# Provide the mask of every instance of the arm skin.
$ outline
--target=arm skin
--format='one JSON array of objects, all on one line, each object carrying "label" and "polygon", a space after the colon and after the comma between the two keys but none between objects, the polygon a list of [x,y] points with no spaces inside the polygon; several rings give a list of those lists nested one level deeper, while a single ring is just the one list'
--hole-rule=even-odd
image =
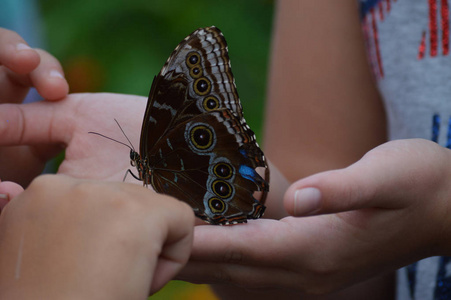
[{"label": "arm skin", "polygon": [[146,299],[149,293],[155,293],[177,273],[188,260],[191,246],[194,215],[191,208],[184,203],[133,184],[123,183],[111,183],[75,179],[61,175],[44,175],[35,179],[25,191],[13,198],[0,215],[0,299]]},{"label": "arm skin", "polygon": [[[314,1],[278,0],[270,68],[265,126],[264,149],[273,164],[277,165],[290,182],[318,172],[345,167],[361,158],[369,150],[386,141],[385,112],[371,73],[368,64],[355,1],[342,1],[335,3],[326,0]],[[368,297],[384,298],[391,293],[392,276],[388,275],[357,286],[341,295],[345,299],[364,293]],[[381,290],[380,285],[387,287],[385,294]],[[339,295],[331,297],[337,299]]]},{"label": "arm skin", "polygon": [[[345,167],[360,159],[367,151],[386,141],[385,113],[368,65],[358,15],[358,8],[355,1],[349,0],[332,3],[326,0],[312,1],[287,0],[277,2],[274,33],[268,87],[268,98],[265,123],[264,152],[289,182],[318,172]],[[273,201],[268,201],[270,218],[279,218],[287,215],[283,208],[280,193],[276,192]],[[279,185],[277,178],[274,182]]]},{"label": "arm skin", "polygon": [[386,132],[384,110],[372,78],[367,61],[358,15],[357,1],[348,0],[337,3],[325,0],[313,1],[288,0],[278,2],[271,60],[265,132],[265,152],[271,160],[285,175],[291,181],[322,171],[345,167],[361,158],[367,151],[386,141]]}]

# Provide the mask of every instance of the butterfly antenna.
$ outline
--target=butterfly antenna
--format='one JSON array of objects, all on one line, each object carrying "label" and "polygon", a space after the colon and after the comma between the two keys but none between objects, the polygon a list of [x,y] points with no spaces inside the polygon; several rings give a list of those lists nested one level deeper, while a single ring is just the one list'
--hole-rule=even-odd
[{"label": "butterfly antenna", "polygon": [[89,134],[93,134],[98,135],[105,138],[113,141],[123,145],[127,147],[132,150],[134,150],[133,148],[126,144],[122,142],[109,137],[99,133],[95,132],[88,132]]},{"label": "butterfly antenna", "polygon": [[98,135],[105,138],[113,141],[123,145],[136,152],[133,146],[133,145],[129,139],[126,135],[122,128],[116,119],[114,119],[121,131],[122,132],[129,143],[131,145],[126,144],[122,142],[112,138],[96,132],[88,132],[89,134],[93,134]]},{"label": "butterfly antenna", "polygon": [[131,147],[132,150],[136,152],[133,146],[133,145],[127,136],[117,120],[115,119],[114,119],[121,131],[129,143]]}]

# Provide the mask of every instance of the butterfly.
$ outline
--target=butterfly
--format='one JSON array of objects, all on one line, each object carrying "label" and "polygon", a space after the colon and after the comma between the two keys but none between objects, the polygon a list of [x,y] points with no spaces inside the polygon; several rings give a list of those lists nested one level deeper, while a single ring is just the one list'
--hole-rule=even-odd
[{"label": "butterfly", "polygon": [[[189,204],[193,209],[196,216],[211,224],[222,225],[245,223],[249,219],[261,218],[265,210],[264,202],[269,190],[269,169],[263,153],[256,141],[254,133],[245,122],[229,60],[228,49],[224,36],[218,28],[213,26],[199,29],[188,36],[177,46],[153,81],[148,99],[141,132],[139,154],[131,148],[130,157],[132,166],[136,167],[138,175],[133,177],[143,181],[145,187],[150,184],[156,192],[170,195]],[[258,167],[265,171],[265,178],[261,177],[257,171]],[[260,193],[260,199],[255,198]]]}]

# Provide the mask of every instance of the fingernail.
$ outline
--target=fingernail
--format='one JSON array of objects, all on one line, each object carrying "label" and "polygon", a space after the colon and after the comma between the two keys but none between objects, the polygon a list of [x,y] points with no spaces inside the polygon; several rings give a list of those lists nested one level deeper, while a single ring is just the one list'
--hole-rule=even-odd
[{"label": "fingernail", "polygon": [[59,71],[55,70],[51,70],[50,73],[50,77],[55,77],[64,79],[64,77]]},{"label": "fingernail", "polygon": [[319,189],[311,187],[307,187],[309,188],[304,188],[296,191],[294,197],[294,216],[302,216],[314,213],[315,211],[319,210],[320,207],[321,193]]},{"label": "fingernail", "polygon": [[23,50],[27,50],[31,49],[31,47],[24,43],[20,43],[16,45],[16,48],[18,51]]},{"label": "fingernail", "polygon": [[7,194],[0,194],[0,199],[4,199],[8,200],[8,198],[9,198]]}]

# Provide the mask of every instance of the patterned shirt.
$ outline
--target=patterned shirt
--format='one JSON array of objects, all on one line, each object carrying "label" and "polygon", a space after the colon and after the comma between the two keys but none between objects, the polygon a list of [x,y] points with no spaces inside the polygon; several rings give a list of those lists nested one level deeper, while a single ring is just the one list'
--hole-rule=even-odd
[{"label": "patterned shirt", "polygon": [[[368,55],[386,109],[390,139],[423,138],[432,140],[446,147],[451,148],[451,57],[449,53],[449,21],[449,4],[447,0],[360,0],[361,22],[365,37]],[[451,259],[447,257],[430,257],[398,270],[397,299],[410,299],[424,300],[435,299],[451,299]]]}]

